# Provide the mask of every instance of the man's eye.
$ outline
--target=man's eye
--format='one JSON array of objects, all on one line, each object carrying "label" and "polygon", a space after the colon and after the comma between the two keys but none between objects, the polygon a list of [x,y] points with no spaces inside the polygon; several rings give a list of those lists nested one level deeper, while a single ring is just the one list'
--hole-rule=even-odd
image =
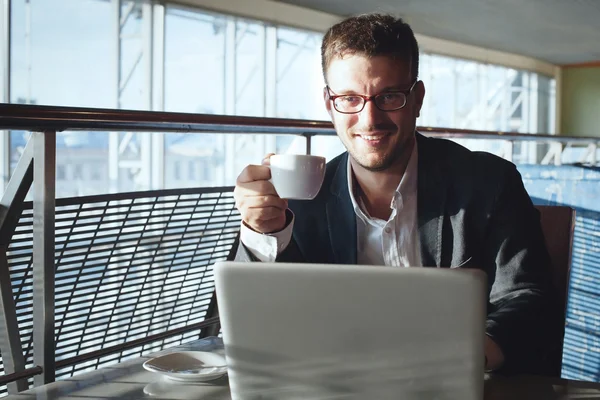
[{"label": "man's eye", "polygon": [[385,104],[393,104],[399,102],[402,98],[402,94],[398,93],[387,93],[381,95],[379,101]]},{"label": "man's eye", "polygon": [[362,101],[361,97],[355,96],[342,96],[344,97],[340,97],[338,100],[345,105],[355,105],[360,104],[361,100]]}]

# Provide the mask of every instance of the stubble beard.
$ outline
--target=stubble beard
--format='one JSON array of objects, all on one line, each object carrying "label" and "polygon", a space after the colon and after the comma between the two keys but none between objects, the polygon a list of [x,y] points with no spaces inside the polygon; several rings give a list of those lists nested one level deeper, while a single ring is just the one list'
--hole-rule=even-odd
[{"label": "stubble beard", "polygon": [[[352,159],[360,166],[366,170],[372,172],[382,172],[394,166],[400,158],[404,156],[408,157],[412,150],[411,144],[412,146],[417,138],[410,138],[404,141],[401,141],[395,144],[393,150],[384,154],[381,159],[375,161],[370,164],[368,164],[364,157],[361,157],[357,155],[355,150],[349,145],[352,143],[343,143]],[[411,150],[407,149],[411,146]]]},{"label": "stubble beard", "polygon": [[349,154],[356,163],[366,170],[372,172],[381,172],[386,170],[391,167],[400,155],[397,148],[390,153],[383,156],[383,158],[370,165],[360,158],[355,155],[353,151],[348,150]]}]

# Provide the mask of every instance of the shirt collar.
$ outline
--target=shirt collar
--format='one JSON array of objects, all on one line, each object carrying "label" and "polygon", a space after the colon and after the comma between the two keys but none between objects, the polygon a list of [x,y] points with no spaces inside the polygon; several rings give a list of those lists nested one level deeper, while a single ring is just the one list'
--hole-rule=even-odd
[{"label": "shirt collar", "polygon": [[[405,171],[395,192],[395,195],[391,202],[391,208],[396,209],[396,202],[412,195],[416,195],[417,191],[418,159],[417,142],[415,139],[412,152]],[[347,180],[349,191],[351,201],[356,215],[365,222],[367,222],[372,218],[366,214],[358,203],[354,195],[354,176],[351,164],[351,155],[348,156],[347,176]]]}]

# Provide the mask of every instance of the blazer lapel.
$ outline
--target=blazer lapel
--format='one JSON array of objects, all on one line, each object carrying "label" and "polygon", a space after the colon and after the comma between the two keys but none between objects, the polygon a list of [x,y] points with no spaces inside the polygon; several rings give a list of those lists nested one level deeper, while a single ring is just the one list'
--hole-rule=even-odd
[{"label": "blazer lapel", "polygon": [[328,198],[326,206],[327,221],[333,254],[334,262],[338,264],[356,264],[357,260],[357,244],[356,221],[355,213],[350,199],[349,190],[347,182],[348,164],[348,153],[341,159],[332,181],[331,189],[331,194]]},{"label": "blazer lapel", "polygon": [[443,177],[441,157],[437,157],[428,139],[417,132],[418,156],[418,223],[421,252],[423,266],[431,267],[435,266],[440,267],[442,256],[442,236],[447,187],[448,181]]}]

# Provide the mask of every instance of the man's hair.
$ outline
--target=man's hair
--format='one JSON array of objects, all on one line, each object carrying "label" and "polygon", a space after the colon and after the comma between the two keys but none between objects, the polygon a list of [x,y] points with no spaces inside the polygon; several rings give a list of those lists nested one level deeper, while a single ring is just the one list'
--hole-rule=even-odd
[{"label": "man's hair", "polygon": [[385,56],[409,62],[413,79],[418,78],[419,52],[418,45],[411,27],[400,18],[383,14],[364,14],[346,19],[334,25],[328,30],[323,39],[321,49],[321,54],[323,75],[326,81],[326,72],[332,60],[337,57],[343,57],[347,55],[356,54],[368,57]]}]

